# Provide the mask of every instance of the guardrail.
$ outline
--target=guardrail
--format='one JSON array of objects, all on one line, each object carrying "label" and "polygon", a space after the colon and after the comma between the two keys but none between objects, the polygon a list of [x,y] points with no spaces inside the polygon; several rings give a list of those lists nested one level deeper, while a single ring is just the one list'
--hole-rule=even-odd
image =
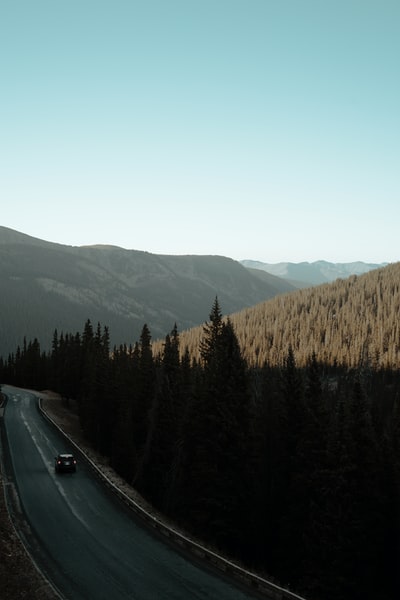
[{"label": "guardrail", "polygon": [[152,514],[130,497],[114,483],[78,445],[47,413],[43,408],[40,396],[38,402],[38,407],[42,415],[60,432],[79,453],[91,467],[98,477],[131,509],[149,526],[173,543],[192,555],[220,571],[263,598],[270,600],[306,600],[305,598],[255,574],[239,566],[189,538],[160,519]]}]

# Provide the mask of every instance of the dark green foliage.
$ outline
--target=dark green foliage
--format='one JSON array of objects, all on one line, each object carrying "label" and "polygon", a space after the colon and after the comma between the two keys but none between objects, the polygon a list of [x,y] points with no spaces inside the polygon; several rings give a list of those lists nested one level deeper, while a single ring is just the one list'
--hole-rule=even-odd
[{"label": "dark green foliage", "polygon": [[140,491],[145,492],[145,478],[144,467],[149,456],[151,439],[151,418],[156,386],[156,375],[154,357],[153,359],[151,344],[151,335],[148,326],[145,324],[142,329],[139,346],[135,346],[135,354],[137,362],[137,370],[133,388],[132,401],[132,427],[133,441],[138,459],[137,469],[133,483]]},{"label": "dark green foliage", "polygon": [[[283,407],[280,428],[283,444],[281,449],[282,463],[282,473],[280,495],[281,506],[279,512],[278,537],[275,557],[279,574],[282,578],[286,572],[290,572],[293,581],[297,583],[301,569],[300,564],[303,554],[302,536],[303,532],[304,512],[307,508],[307,489],[303,479],[306,474],[303,444],[305,443],[306,413],[304,382],[303,373],[297,369],[293,349],[289,346],[282,370],[282,388],[280,397]],[[289,544],[292,551],[286,551]]]},{"label": "dark green foliage", "polygon": [[112,440],[110,452],[110,464],[125,480],[131,483],[134,479],[137,470],[138,460],[137,450],[133,439],[133,411],[132,392],[137,375],[139,356],[139,349],[137,344],[135,348],[122,346],[118,349],[114,348],[111,370],[111,378],[113,383],[112,394],[112,408],[114,415],[114,426],[112,432]]},{"label": "dark green foliage", "polygon": [[144,324],[138,343],[110,350],[108,328],[86,321],[83,332],[74,334],[54,332],[51,353],[41,354],[38,341],[26,342],[0,364],[1,381],[40,389],[53,388],[65,398],[77,399],[82,429],[93,447],[109,457],[110,463],[130,484],[134,484],[149,501],[201,539],[252,568],[274,576],[311,600],[398,600],[400,583],[398,577],[400,530],[400,372],[371,367],[365,357],[359,370],[350,370],[338,364],[321,364],[313,352],[303,368],[298,368],[291,345],[280,369],[267,364],[250,369],[243,358],[232,322],[223,317],[217,298],[204,327],[198,361],[191,360],[188,350],[180,348],[181,340],[176,325],[166,337],[161,356],[153,357],[150,329]]},{"label": "dark green foliage", "polygon": [[[352,571],[354,579],[358,581],[363,580],[365,586],[371,588],[382,575],[382,566],[381,561],[384,550],[384,535],[383,522],[386,500],[383,495],[383,491],[380,486],[380,473],[382,466],[381,449],[377,443],[375,432],[372,425],[370,405],[357,373],[349,400],[349,429],[348,462],[350,471],[348,485],[352,504],[349,508],[348,539],[342,555],[352,559]],[[354,586],[349,585],[349,593],[355,598],[364,598],[363,594]]]},{"label": "dark green foliage", "polygon": [[179,447],[182,438],[181,423],[185,400],[181,368],[179,346],[179,337],[176,324],[170,335],[166,336],[163,355],[158,373],[154,402],[151,410],[149,435],[151,440],[144,468],[145,489],[146,493],[153,503],[166,512],[170,511],[174,485],[178,476],[179,466]]},{"label": "dark green foliage", "polygon": [[36,338],[28,343],[24,337],[22,350],[18,345],[15,355],[9,355],[6,366],[3,360],[3,372],[7,381],[23,387],[34,389],[45,389],[47,380],[47,359],[45,353],[41,353],[39,341]]},{"label": "dark green foliage", "polygon": [[[301,518],[303,525],[301,536],[300,553],[297,567],[303,587],[312,590],[319,585],[320,578],[329,566],[327,562],[327,554],[321,547],[321,540],[325,536],[326,520],[326,496],[328,489],[328,456],[327,449],[329,420],[328,391],[323,388],[321,368],[314,353],[310,358],[306,372],[306,379],[304,399],[304,417],[301,438],[297,447],[298,459],[298,471],[294,477],[294,486],[297,490],[296,494],[303,511]],[[315,564],[321,565],[319,575],[315,575]]]},{"label": "dark green foliage", "polygon": [[205,325],[201,351],[203,367],[196,389],[184,435],[184,483],[182,493],[185,498],[184,517],[195,529],[198,534],[235,554],[246,541],[246,531],[243,527],[249,505],[249,494],[246,448],[249,431],[249,394],[246,364],[242,357],[237,340],[230,321],[223,322],[217,299],[210,315],[210,323]]}]

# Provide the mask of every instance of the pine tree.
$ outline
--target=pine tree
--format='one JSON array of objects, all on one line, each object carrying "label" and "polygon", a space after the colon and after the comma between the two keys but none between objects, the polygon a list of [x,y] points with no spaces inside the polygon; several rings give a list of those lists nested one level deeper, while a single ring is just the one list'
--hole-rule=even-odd
[{"label": "pine tree", "polygon": [[248,461],[249,468],[253,473],[252,495],[253,499],[251,511],[252,521],[248,526],[253,540],[252,549],[252,555],[256,565],[271,570],[275,564],[276,549],[279,543],[280,533],[279,525],[281,508],[287,500],[286,495],[287,475],[283,461],[286,455],[284,451],[286,440],[282,434],[283,426],[286,422],[283,410],[284,404],[282,400],[279,373],[277,369],[272,368],[265,364],[262,369],[252,369],[250,373],[252,385],[252,399],[253,415],[250,439],[251,444]]},{"label": "pine tree", "polygon": [[145,485],[146,493],[153,503],[164,511],[168,510],[171,499],[172,483],[176,476],[173,470],[177,468],[177,455],[179,443],[180,427],[183,409],[183,396],[179,346],[179,335],[175,324],[174,329],[166,336],[161,364],[158,370],[157,385],[154,403],[152,409],[150,421],[150,436],[151,442],[144,470]]},{"label": "pine tree", "polygon": [[279,541],[277,545],[275,556],[279,577],[287,577],[286,573],[290,573],[293,582],[297,582],[301,572],[300,564],[303,550],[302,541],[302,534],[304,526],[305,502],[304,492],[301,486],[301,479],[304,475],[304,464],[302,458],[301,445],[303,441],[305,422],[304,384],[302,375],[296,364],[293,348],[289,345],[282,371],[282,397],[285,408],[282,425],[281,434],[285,444],[280,462],[282,471],[281,490],[282,503],[279,518]]},{"label": "pine tree", "polygon": [[383,499],[379,475],[381,460],[380,454],[371,420],[370,407],[357,373],[350,388],[347,384],[339,391],[335,414],[328,434],[328,475],[324,486],[325,512],[325,529],[323,550],[326,555],[325,570],[321,569],[319,587],[322,597],[334,600],[339,597],[362,599],[386,598],[385,589],[387,578],[383,574],[382,558],[385,554],[385,533]]},{"label": "pine tree", "polygon": [[352,516],[352,494],[351,483],[353,472],[353,466],[350,456],[350,449],[351,437],[349,425],[348,404],[345,391],[339,387],[336,391],[336,400],[334,404],[327,440],[327,463],[326,486],[324,491],[325,507],[325,531],[323,537],[323,547],[321,551],[325,555],[326,566],[325,571],[320,573],[319,587],[320,595],[328,600],[335,600],[341,597],[345,597],[349,594],[348,585],[348,580],[352,578],[352,558],[346,549],[348,541],[348,530],[351,526]]},{"label": "pine tree", "polygon": [[223,322],[217,298],[210,313],[210,322],[204,326],[204,336],[201,343],[202,373],[190,412],[190,425],[185,442],[185,491],[186,515],[197,531],[218,545],[236,554],[243,544],[244,537],[242,525],[248,510],[247,484],[248,476],[246,465],[246,440],[249,429],[249,399],[246,363],[242,357],[237,339],[230,320]]},{"label": "pine tree", "polygon": [[302,516],[301,553],[298,563],[300,578],[299,586],[313,596],[319,591],[322,576],[330,566],[327,560],[328,553],[325,539],[327,524],[327,517],[326,498],[328,483],[327,443],[329,426],[329,411],[327,391],[323,389],[321,375],[321,367],[314,352],[308,362],[306,373],[306,382],[304,398],[304,416],[302,436],[298,446],[299,462],[299,471],[295,479],[297,501],[301,507]]},{"label": "pine tree", "polygon": [[98,322],[95,334],[91,322],[87,319],[82,336],[81,353],[81,379],[79,395],[79,412],[82,426],[84,433],[95,449],[107,455],[110,453],[112,422],[109,411],[110,393],[110,381],[109,377],[110,361],[109,336],[108,327],[102,328]]},{"label": "pine tree", "polygon": [[137,353],[137,376],[134,385],[132,400],[133,409],[132,414],[133,441],[138,459],[138,463],[134,481],[135,486],[141,491],[145,489],[144,473],[143,469],[148,457],[151,443],[151,439],[148,435],[151,433],[150,422],[151,411],[154,404],[156,384],[155,364],[152,352],[151,337],[150,331],[146,323],[142,329],[139,345],[134,347]]},{"label": "pine tree", "polygon": [[380,563],[376,558],[383,553],[383,534],[382,509],[378,475],[380,467],[381,459],[374,429],[372,425],[369,402],[364,392],[358,373],[354,381],[352,393],[350,398],[349,427],[350,440],[349,449],[350,462],[353,466],[353,470],[349,484],[351,489],[352,505],[352,517],[348,530],[349,545],[347,550],[353,555],[352,562],[352,574],[358,582],[357,589],[353,590],[354,598],[370,598],[375,597],[373,590],[376,582],[380,579]]},{"label": "pine tree", "polygon": [[139,356],[139,347],[137,343],[134,348],[120,347],[119,350],[114,349],[112,365],[112,376],[114,395],[114,408],[115,416],[110,453],[110,463],[115,470],[130,483],[133,481],[137,470],[138,460],[137,450],[134,442],[133,431],[133,393],[137,376]]},{"label": "pine tree", "polygon": [[223,321],[222,314],[217,296],[215,299],[209,316],[210,322],[203,325],[203,336],[200,342],[200,355],[204,366],[207,366],[216,356],[216,352],[219,346],[220,339],[223,325]]},{"label": "pine tree", "polygon": [[62,394],[60,383],[60,345],[59,337],[57,329],[55,329],[53,335],[51,350],[49,370],[50,372],[50,376],[49,385],[51,389],[58,389]]},{"label": "pine tree", "polygon": [[110,377],[111,370],[110,359],[110,339],[108,327],[101,328],[100,323],[98,323],[94,344],[96,356],[95,400],[96,408],[96,417],[95,448],[103,454],[109,456],[111,451],[112,432],[114,427],[115,415],[113,408],[113,394],[112,385]]},{"label": "pine tree", "polygon": [[95,437],[96,410],[95,403],[96,360],[94,348],[94,338],[93,327],[89,318],[85,324],[82,336],[81,355],[81,370],[80,385],[78,401],[80,421],[85,437],[92,443],[94,443]]}]

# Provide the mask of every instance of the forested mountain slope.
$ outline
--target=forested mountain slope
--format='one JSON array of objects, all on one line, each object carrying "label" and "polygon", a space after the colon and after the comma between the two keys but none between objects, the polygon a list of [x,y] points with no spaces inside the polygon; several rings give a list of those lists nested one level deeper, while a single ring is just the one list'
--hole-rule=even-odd
[{"label": "forested mountain slope", "polygon": [[155,337],[164,337],[177,322],[178,329],[186,329],[202,323],[216,294],[228,314],[294,288],[288,283],[275,276],[247,269],[238,262],[222,256],[166,256],[108,246],[74,247],[43,241],[0,226],[0,356],[6,356],[23,343],[23,339],[39,339],[43,350],[49,349],[54,330],[69,332],[79,331],[87,320],[104,323],[110,328],[112,344],[135,343],[145,322]]},{"label": "forested mountain slope", "polygon": [[[108,329],[86,323],[81,335],[54,336],[51,353],[41,354],[37,343],[30,343],[6,362],[0,361],[0,381],[25,388],[58,391],[66,405],[77,410],[81,431],[92,448],[106,457],[109,465],[160,512],[181,529],[217,551],[266,577],[274,579],[311,600],[398,600],[400,585],[398,576],[400,529],[399,509],[400,503],[400,370],[372,368],[366,363],[353,369],[338,364],[323,365],[313,353],[304,367],[298,367],[290,345],[280,366],[249,367],[242,355],[232,321],[224,319],[216,299],[201,333],[198,363],[181,350],[181,337],[175,327],[165,338],[160,356],[156,356],[146,324],[135,347],[110,348]],[[376,314],[387,314],[384,272],[371,289],[366,280],[345,282],[335,302],[326,302],[335,316],[340,303],[344,314],[351,295],[356,299],[353,306],[360,306],[360,295],[376,294]],[[305,299],[300,312],[308,307],[311,320],[325,298],[322,294]],[[351,344],[352,333],[346,332]]]},{"label": "forested mountain slope", "polygon": [[[267,362],[272,365],[281,364],[291,344],[298,366],[304,365],[314,351],[319,360],[332,364],[337,363],[356,367],[361,359],[368,360],[375,366],[400,367],[400,263],[395,263],[380,269],[374,270],[360,276],[353,276],[330,283],[281,295],[230,316],[244,354],[252,365]],[[202,328],[198,327],[181,333],[181,348],[187,346],[193,355],[197,357]]]}]

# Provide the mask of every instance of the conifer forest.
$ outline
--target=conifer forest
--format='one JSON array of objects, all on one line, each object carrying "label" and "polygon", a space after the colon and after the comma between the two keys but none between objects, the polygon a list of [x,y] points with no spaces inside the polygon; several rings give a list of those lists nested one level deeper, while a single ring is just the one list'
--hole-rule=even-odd
[{"label": "conifer forest", "polygon": [[110,465],[161,512],[209,546],[258,573],[275,580],[310,600],[395,600],[400,594],[400,371],[376,364],[363,355],[355,366],[338,361],[329,363],[313,351],[299,366],[290,342],[282,359],[278,364],[250,364],[244,356],[232,320],[223,317],[219,303],[215,298],[195,356],[183,347],[176,325],[166,337],[160,350],[155,353],[149,328],[145,324],[137,343],[111,348],[108,327],[86,321],[82,333],[54,333],[50,352],[41,352],[39,340],[27,341],[14,354],[0,360],[0,382],[39,390],[50,389],[59,392],[66,403],[76,399],[82,429],[90,445],[109,459]]}]

